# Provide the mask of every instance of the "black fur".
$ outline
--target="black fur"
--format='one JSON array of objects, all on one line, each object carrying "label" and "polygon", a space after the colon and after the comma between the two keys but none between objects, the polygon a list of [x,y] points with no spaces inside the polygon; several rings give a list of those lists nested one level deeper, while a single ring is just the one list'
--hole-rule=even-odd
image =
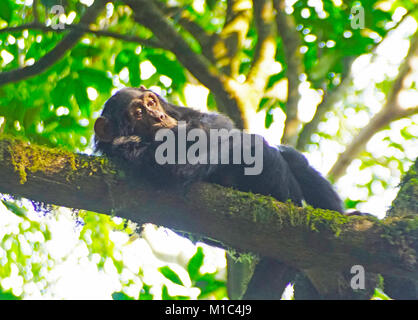
[{"label": "black fur", "polygon": [[[141,95],[147,90],[143,88],[126,88],[119,91],[106,102],[102,115],[108,119],[112,125],[115,135],[113,141],[105,142],[95,139],[96,150],[102,152],[106,155],[126,162],[132,168],[140,168],[139,172],[148,174],[156,181],[172,181],[185,184],[197,181],[206,181],[236,188],[243,191],[249,191],[265,195],[270,195],[281,201],[291,200],[297,205],[302,206],[302,200],[315,207],[343,212],[341,200],[330,184],[321,174],[311,167],[306,159],[302,154],[290,147],[281,145],[277,148],[269,145],[263,139],[263,171],[258,175],[244,175],[245,164],[227,164],[170,164],[160,165],[155,162],[155,150],[161,142],[154,141],[151,137],[137,136],[132,125],[126,118],[126,109],[130,102]],[[168,115],[179,121],[185,121],[187,130],[195,128],[202,128],[208,133],[210,129],[225,129],[230,130],[234,128],[232,121],[223,115],[212,113],[204,113],[188,108],[172,105],[157,95],[161,105]],[[217,150],[221,150],[221,144],[227,143],[231,157],[233,144],[231,139],[220,142]],[[248,134],[241,132],[241,137]],[[251,143],[252,152],[255,144]],[[172,129],[176,134],[177,127]],[[208,149],[208,157],[210,153]]]},{"label": "black fur", "polygon": [[[311,166],[302,154],[288,146],[271,147],[264,139],[262,144],[263,154],[263,171],[258,175],[244,175],[245,163],[233,164],[230,160],[228,164],[172,164],[158,165],[155,160],[155,150],[162,142],[155,141],[153,135],[138,135],[132,122],[127,115],[127,109],[132,100],[142,96],[147,90],[143,88],[127,88],[119,91],[106,102],[102,115],[111,125],[113,138],[106,142],[95,137],[96,150],[123,163],[128,169],[151,178],[150,180],[162,188],[171,182],[184,185],[197,181],[205,181],[265,195],[270,195],[283,202],[289,199],[300,207],[303,200],[315,207],[343,212],[341,200],[327,180]],[[296,270],[272,259],[263,258],[255,270],[253,278],[248,285],[248,289],[244,298],[249,299],[280,299],[284,287],[290,279],[290,275],[295,274]],[[232,121],[227,117],[214,113],[204,113],[188,108],[172,105],[157,95],[160,103],[166,114],[178,121],[185,121],[187,130],[198,128],[204,129],[207,135],[210,129],[235,129]],[[218,152],[225,144],[230,151],[231,158],[234,142],[231,137],[218,142]],[[250,144],[246,146],[254,154],[254,140],[255,136],[240,132],[241,140],[244,136],[252,138]],[[179,126],[171,128],[177,136]],[[206,156],[210,156],[210,151],[208,147]]]}]

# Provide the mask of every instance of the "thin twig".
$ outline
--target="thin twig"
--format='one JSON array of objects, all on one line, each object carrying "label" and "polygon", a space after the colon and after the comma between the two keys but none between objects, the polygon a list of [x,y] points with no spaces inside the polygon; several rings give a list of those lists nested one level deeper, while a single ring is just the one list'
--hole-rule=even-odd
[{"label": "thin twig", "polygon": [[[7,83],[19,81],[36,75],[41,73],[47,69],[64,56],[66,52],[76,45],[85,32],[78,30],[73,30],[65,36],[53,49],[42,57],[32,65],[9,71],[0,73],[0,85],[3,85]],[[96,0],[93,5],[88,8],[83,16],[80,20],[80,23],[88,25],[94,21],[105,6],[106,2],[105,0]]]},{"label": "thin twig", "polygon": [[[341,96],[341,93],[344,92],[345,88],[350,85],[352,78],[352,73],[342,74],[342,81],[340,85],[336,88],[329,92],[325,92],[322,102],[318,105],[314,115],[311,121],[305,124],[300,132],[296,146],[297,149],[301,150],[305,150],[307,145],[308,145],[312,134],[316,131],[319,124],[322,120],[326,113],[334,106],[336,101],[338,101]],[[400,21],[392,28],[392,30],[401,24],[407,17],[411,15],[413,11],[417,11],[414,7],[409,13],[404,15]],[[371,51],[374,58],[376,49],[380,43],[377,43]],[[350,69],[352,64],[353,60],[347,68]]]},{"label": "thin twig", "polygon": [[392,87],[385,104],[380,111],[371,118],[368,125],[361,129],[360,131],[346,148],[344,152],[340,154],[336,162],[330,171],[329,176],[335,180],[342,176],[350,163],[357,156],[374,134],[393,121],[417,113],[418,109],[417,107],[413,108],[403,109],[399,106],[398,97],[403,88],[403,83],[405,79],[412,71],[411,61],[418,53],[418,33],[416,33],[411,40],[411,44],[407,55],[402,64],[398,75]]},{"label": "thin twig", "polygon": [[32,22],[18,26],[0,29],[0,33],[9,33],[20,32],[24,30],[38,30],[46,32],[56,32],[54,33],[68,32],[68,30],[76,30],[81,31],[86,34],[93,34],[99,36],[109,37],[120,40],[141,44],[148,47],[159,48],[163,48],[162,44],[156,40],[151,38],[144,38],[133,35],[129,35],[121,34],[114,32],[106,30],[96,30],[90,29],[88,25],[82,24],[81,23],[72,25],[73,24],[66,24],[64,29],[53,29],[52,27],[43,25],[44,24]]}]

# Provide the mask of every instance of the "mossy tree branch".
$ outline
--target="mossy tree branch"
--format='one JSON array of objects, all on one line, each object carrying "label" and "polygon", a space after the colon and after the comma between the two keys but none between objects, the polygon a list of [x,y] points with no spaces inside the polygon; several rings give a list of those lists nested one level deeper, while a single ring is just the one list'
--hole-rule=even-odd
[{"label": "mossy tree branch", "polygon": [[57,205],[116,215],[140,223],[148,222],[195,234],[204,238],[219,241],[221,246],[234,248],[242,252],[253,252],[282,261],[301,270],[321,269],[330,272],[346,271],[356,264],[361,264],[370,272],[398,275],[418,281],[418,267],[416,253],[418,246],[418,217],[391,217],[382,222],[375,219],[363,217],[347,217],[332,211],[296,207],[288,203],[281,203],[270,197],[255,195],[205,183],[194,184],[187,192],[175,188],[155,186],[140,178],[133,184],[125,179],[122,170],[104,158],[75,154],[27,144],[11,139],[2,139],[0,143],[0,192]]},{"label": "mossy tree branch", "polygon": [[391,207],[387,214],[393,217],[401,217],[414,215],[418,215],[418,157],[403,178],[400,184],[400,190],[397,196],[393,202]]},{"label": "mossy tree branch", "polygon": [[[395,217],[418,216],[418,157],[414,163],[410,168],[402,180],[398,194],[387,214],[388,216]],[[411,280],[389,274],[384,274],[384,288],[386,293],[391,297],[395,299],[403,299],[414,300],[418,299],[418,281],[411,281]]]}]

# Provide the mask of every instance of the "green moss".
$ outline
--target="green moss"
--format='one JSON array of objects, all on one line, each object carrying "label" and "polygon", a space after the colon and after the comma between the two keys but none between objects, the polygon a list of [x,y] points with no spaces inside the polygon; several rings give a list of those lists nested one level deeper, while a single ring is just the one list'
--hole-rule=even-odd
[{"label": "green moss", "polygon": [[33,173],[41,171],[47,174],[52,174],[61,171],[65,166],[72,170],[76,170],[76,163],[75,156],[73,153],[56,149],[50,149],[34,145],[30,145],[26,143],[14,141],[8,147],[11,157],[12,165],[13,163],[15,170],[20,174],[20,183],[25,183],[27,178],[27,170]]},{"label": "green moss", "polygon": [[85,159],[83,157],[79,157],[77,160],[77,168],[81,169],[87,169],[90,173],[91,176],[95,173],[100,173],[105,175],[109,174],[114,175],[122,174],[116,168],[109,160],[108,158],[104,157],[89,157]]},{"label": "green moss", "polygon": [[325,230],[331,230],[337,238],[343,229],[344,225],[348,223],[354,217],[350,218],[339,213],[334,211],[321,209],[317,209],[310,207],[306,208],[306,213],[306,224],[310,230],[319,232]]},{"label": "green moss", "polygon": [[363,217],[348,217],[334,211],[321,209],[315,209],[311,207],[301,208],[295,205],[290,201],[283,203],[279,202],[271,197],[242,192],[230,188],[226,188],[214,185],[206,185],[198,191],[204,198],[205,203],[210,203],[213,211],[225,212],[232,217],[240,216],[246,219],[251,219],[251,222],[272,225],[279,230],[285,225],[289,225],[294,227],[305,226],[310,230],[318,232],[323,231],[331,231],[337,238],[344,229],[344,226],[349,224],[352,219],[363,219]]},{"label": "green moss", "polygon": [[303,225],[306,220],[307,217],[305,211],[299,207],[295,206],[289,199],[286,204],[288,204],[286,208],[289,221],[290,225],[294,227],[298,226]]},{"label": "green moss", "polygon": [[259,195],[251,193],[241,192],[231,188],[226,188],[215,185],[206,185],[199,188],[198,195],[203,198],[204,203],[210,204],[211,209],[216,212],[225,212],[232,217],[236,217],[240,216],[246,219],[251,219],[252,223],[270,224],[279,230],[286,224],[294,227],[303,226],[307,226],[309,230],[316,231],[330,230],[335,236],[339,236],[345,225],[349,223],[353,219],[357,218],[361,219],[364,217],[348,217],[334,211],[321,209],[317,209],[310,207],[301,208],[293,204],[290,200],[285,203],[282,203],[271,197]]},{"label": "green moss", "polygon": [[227,250],[228,253],[235,263],[251,263],[255,260],[254,259],[258,260],[259,258],[257,254],[249,252],[239,252],[234,249],[230,247],[228,247]]},{"label": "green moss", "polygon": [[383,230],[381,237],[387,240],[392,246],[392,250],[397,250],[396,254],[406,267],[415,268],[417,260],[417,255],[418,247],[417,243],[418,235],[418,217],[413,217],[409,218],[405,217],[394,217],[385,219],[384,223],[382,223]]},{"label": "green moss", "polygon": [[406,174],[402,179],[400,185],[400,189],[396,198],[393,202],[391,207],[388,212],[388,216],[403,216],[414,215],[418,214],[418,177],[417,173],[418,169],[418,158],[413,166],[412,165]]},{"label": "green moss", "polygon": [[77,155],[71,152],[59,149],[53,149],[42,146],[33,145],[13,137],[6,136],[1,139],[9,142],[7,149],[10,155],[15,171],[19,173],[20,179],[20,183],[23,184],[27,181],[27,173],[43,172],[48,175],[55,174],[64,170],[66,175],[66,179],[69,180],[81,169],[86,169],[92,175],[97,172],[105,174],[117,174],[116,168],[110,163],[108,159],[101,157],[85,157],[81,155]]},{"label": "green moss", "polygon": [[[272,198],[267,196],[257,195],[250,192],[242,192],[231,188],[227,188],[216,185],[206,185],[199,191],[205,199],[205,202],[213,204],[211,208],[215,211],[218,211],[225,212],[232,217],[240,216],[250,220],[255,223],[268,223],[273,222],[276,224],[280,222],[280,218],[277,214],[279,202]],[[220,201],[219,196],[222,195],[222,200]]]},{"label": "green moss", "polygon": [[405,217],[399,218],[401,217],[394,217],[385,219],[384,223],[382,223],[383,228],[382,237],[387,239],[391,244],[395,244],[395,242],[403,238],[408,237],[418,238],[418,217],[413,217],[409,218]]}]

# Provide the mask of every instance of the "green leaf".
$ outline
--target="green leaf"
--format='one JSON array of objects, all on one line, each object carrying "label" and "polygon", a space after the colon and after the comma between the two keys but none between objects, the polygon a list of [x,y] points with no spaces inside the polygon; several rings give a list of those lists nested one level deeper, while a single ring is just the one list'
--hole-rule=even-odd
[{"label": "green leaf", "polygon": [[163,285],[162,290],[162,299],[165,300],[189,300],[190,298],[186,296],[173,296],[169,295],[167,286],[165,285]]},{"label": "green leaf", "polygon": [[9,291],[2,291],[0,288],[0,300],[20,300],[20,298],[14,295]]},{"label": "green leaf", "polygon": [[279,80],[283,79],[284,75],[284,73],[282,72],[278,72],[280,73],[275,74],[270,77],[268,81],[267,86],[266,88],[269,89],[273,87]]},{"label": "green leaf", "polygon": [[165,300],[173,300],[173,297],[169,295],[168,290],[166,286],[167,285],[163,285],[162,292],[162,299]]},{"label": "green leaf", "polygon": [[86,88],[82,82],[76,81],[74,84],[76,90],[74,91],[74,95],[82,115],[83,116],[89,118],[91,114],[90,105],[90,101],[88,98],[87,92]]},{"label": "green leaf", "polygon": [[216,101],[214,96],[210,91],[207,98],[207,104],[208,110],[215,111],[213,110],[217,110],[217,108]]},{"label": "green leaf", "polygon": [[97,56],[101,53],[102,53],[102,50],[100,48],[85,44],[82,44],[82,43],[78,45],[71,51],[71,56],[75,58],[81,58]]},{"label": "green leaf", "polygon": [[171,268],[167,266],[163,266],[158,269],[165,277],[174,283],[178,284],[179,285],[183,285],[183,284],[179,277]]},{"label": "green leaf", "polygon": [[164,54],[156,54],[147,54],[146,56],[157,69],[160,74],[164,74],[172,79],[175,84],[181,84],[186,82],[186,78],[184,68],[175,60],[171,60]]},{"label": "green leaf", "polygon": [[134,55],[130,60],[128,65],[129,75],[130,82],[133,87],[138,87],[141,83],[140,74],[140,70],[139,63],[140,65],[140,60],[138,55]]},{"label": "green leaf", "polygon": [[203,264],[204,256],[203,250],[200,246],[199,248],[198,246],[197,251],[193,257],[190,260],[187,267],[187,270],[192,281],[197,279],[200,275],[200,271],[199,273],[200,268]]},{"label": "green leaf", "polygon": [[407,140],[414,139],[416,138],[416,136],[411,134],[408,130],[408,127],[404,127],[406,128],[401,129],[400,132],[403,138]]},{"label": "green leaf", "polygon": [[257,112],[258,112],[263,109],[270,109],[270,107],[271,107],[273,103],[273,99],[264,97],[265,98],[262,98],[258,107]]},{"label": "green leaf", "polygon": [[365,201],[359,200],[346,199],[344,202],[345,204],[346,209],[352,209],[356,208],[357,204],[364,202]]},{"label": "green leaf", "polygon": [[115,63],[114,67],[115,73],[119,73],[124,67],[127,67],[129,71],[129,76],[130,84],[134,87],[139,86],[141,82],[140,75],[140,66],[139,68],[140,60],[139,55],[135,54],[132,50],[125,49],[120,52],[115,59]]},{"label": "green leaf", "polygon": [[116,292],[112,293],[112,299],[115,300],[134,300],[133,298],[129,296],[122,292]]},{"label": "green leaf", "polygon": [[391,298],[378,288],[376,288],[374,292],[374,294],[372,298],[372,300],[392,300]]},{"label": "green leaf", "polygon": [[122,273],[124,266],[123,261],[118,261],[120,260],[113,259],[113,262],[115,267],[119,274]]},{"label": "green leaf", "polygon": [[0,18],[1,18],[9,23],[13,12],[9,2],[8,0],[3,0],[1,1],[0,2]]},{"label": "green leaf", "polygon": [[206,3],[210,11],[213,11],[214,10],[216,5],[218,1],[219,0],[207,0]]},{"label": "green leaf", "polygon": [[226,291],[226,285],[225,281],[221,281],[216,279],[216,273],[204,273],[206,274],[202,275],[194,285],[200,289],[201,291],[199,298],[201,298],[210,294],[211,294],[220,289],[225,289]]},{"label": "green leaf", "polygon": [[403,152],[405,151],[403,146],[401,144],[394,142],[392,142],[388,145],[397,149],[398,149]]},{"label": "green leaf", "polygon": [[2,200],[1,201],[9,211],[20,217],[26,217],[26,209],[20,207],[15,204],[15,203]]},{"label": "green leaf", "polygon": [[70,76],[66,76],[58,81],[54,89],[52,90],[51,95],[52,103],[53,103],[55,107],[62,106],[68,106],[69,104],[70,98],[73,92],[75,92],[74,87],[73,78]]},{"label": "green leaf", "polygon": [[151,286],[147,285],[144,283],[139,296],[139,300],[153,300],[153,296],[150,292]]},{"label": "green leaf", "polygon": [[36,107],[34,108],[30,108],[25,111],[23,122],[25,129],[29,128],[29,127],[39,121],[39,114],[41,109],[40,107]]},{"label": "green leaf", "polygon": [[271,111],[270,109],[267,113],[266,111],[265,123],[265,127],[268,128],[270,127],[273,122],[273,116],[271,112]]},{"label": "green leaf", "polygon": [[85,68],[83,69],[78,71],[80,80],[84,83],[86,87],[89,86],[93,87],[99,91],[100,92],[104,93],[108,93],[111,89],[113,86],[112,81],[107,75],[105,71],[98,70],[91,68]]},{"label": "green leaf", "polygon": [[116,57],[115,60],[114,69],[115,73],[119,73],[122,69],[128,65],[134,54],[131,50],[125,49],[126,50],[122,50]]},{"label": "green leaf", "polygon": [[326,54],[317,61],[314,65],[311,71],[310,76],[311,79],[316,80],[324,78],[325,76],[331,69],[335,64],[341,57],[337,52],[331,52]]}]

